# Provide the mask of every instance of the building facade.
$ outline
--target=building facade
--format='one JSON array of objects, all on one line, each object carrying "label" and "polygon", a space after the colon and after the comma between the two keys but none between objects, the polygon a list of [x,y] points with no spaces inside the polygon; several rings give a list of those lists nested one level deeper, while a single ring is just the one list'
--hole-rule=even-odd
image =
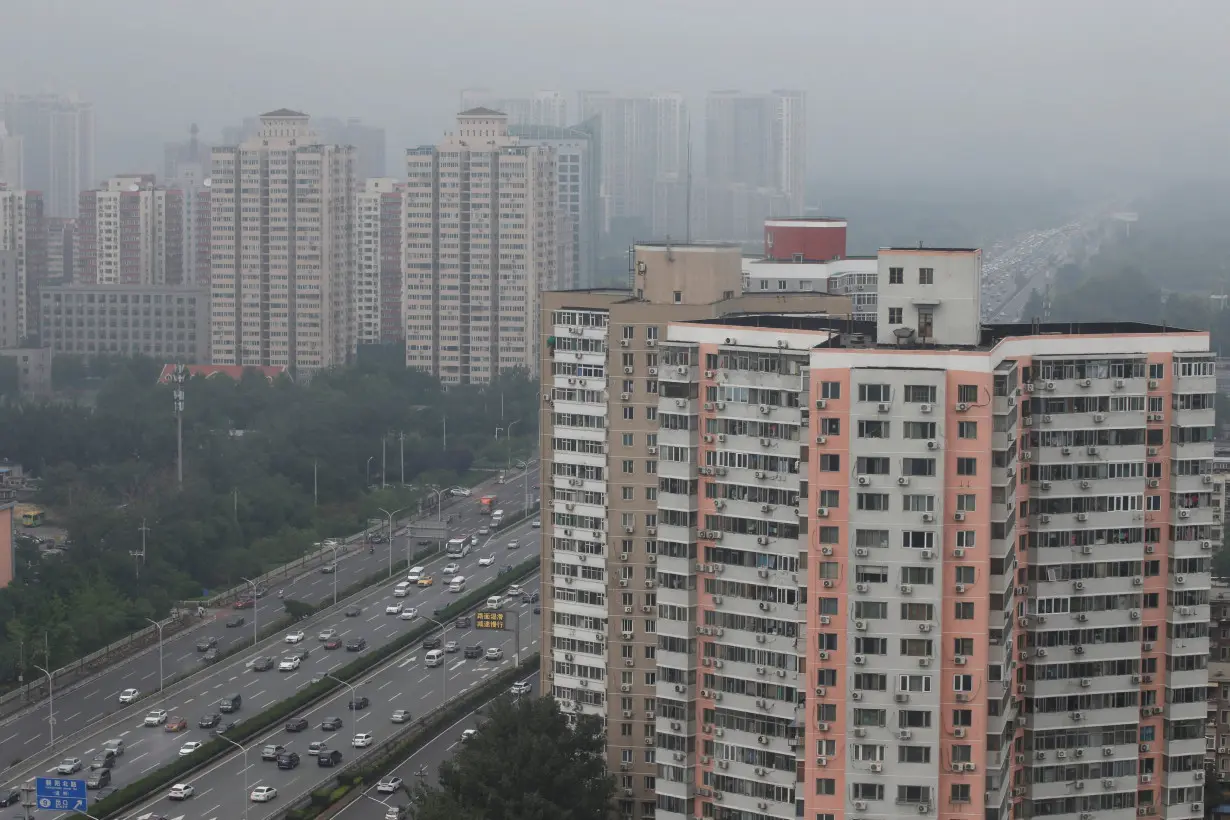
[{"label": "building facade", "polygon": [[551,653],[549,689],[569,712],[603,715],[608,725],[608,762],[617,779],[620,816],[642,818],[654,814],[654,779],[661,762],[656,744],[655,623],[660,617],[653,571],[659,557],[656,535],[661,460],[658,385],[664,364],[658,353],[670,322],[766,311],[805,314],[843,314],[850,309],[846,299],[824,295],[740,295],[740,255],[737,245],[636,245],[632,289],[559,292],[544,294],[542,383],[544,402],[540,421],[544,518],[543,562],[552,574],[544,580],[543,647]]},{"label": "building facade", "polygon": [[357,345],[397,343],[404,339],[405,325],[402,313],[405,198],[405,184],[390,178],[365,179],[363,188],[355,197],[355,287],[354,285]]},{"label": "building facade", "polygon": [[20,136],[10,134],[1,117],[0,120],[0,184],[14,190],[24,189],[23,156],[23,142]]},{"label": "building facade", "polygon": [[114,284],[143,285],[181,284],[184,279],[184,191],[157,185],[153,174],[115,177],[104,181],[99,188],[81,192],[79,198],[79,214],[76,221],[77,243],[75,281],[81,284],[103,285]]},{"label": "building facade", "polygon": [[[981,254],[975,249],[881,249],[877,324],[751,310],[706,321],[673,321],[657,332],[653,443],[654,468],[644,471],[601,434],[582,447],[583,408],[554,406],[545,415],[543,451],[594,468],[576,476],[543,462],[555,506],[543,647],[551,639],[553,690],[571,708],[605,714],[612,741],[639,747],[610,761],[632,797],[618,808],[624,817],[871,818],[1157,817],[1203,818],[1212,544],[1222,531],[1211,472],[1215,370],[1206,333],[1130,323],[984,326],[978,321]],[[654,475],[654,500],[641,515],[580,506],[599,496],[558,497],[558,492],[601,493],[595,474],[619,485],[643,471]],[[597,336],[580,323],[552,329],[558,339]],[[594,538],[570,550],[559,525]],[[604,632],[598,606],[580,609],[573,599],[610,605]],[[645,781],[637,768],[642,759],[656,764]],[[613,702],[649,685],[646,697]],[[643,497],[620,487],[613,497]],[[603,543],[611,530],[625,541]]]},{"label": "building facade", "polygon": [[210,192],[212,219],[210,228],[212,324],[211,353],[214,365],[285,366],[308,372],[346,363],[354,352],[353,270],[354,160],[352,147],[319,143],[306,114],[282,108],[262,115],[260,134],[237,145],[213,148]]},{"label": "building facade", "polygon": [[462,90],[460,110],[467,110],[481,107],[499,111],[508,115],[509,125],[514,127],[539,126],[550,128],[563,128],[568,125],[569,119],[567,100],[561,92],[552,90],[537,91],[528,97],[500,97],[491,89],[474,88]]},{"label": "building facade", "polygon": [[506,115],[482,107],[459,113],[456,131],[439,144],[407,150],[405,280],[406,366],[432,373],[446,383],[483,383],[506,371],[521,369],[536,374],[539,293],[557,285],[557,201],[556,160],[550,147],[521,145],[509,135]]},{"label": "building facade", "polygon": [[141,354],[162,360],[197,364],[209,362],[210,319],[209,288],[201,286],[167,285],[64,285],[44,287],[41,291],[40,336],[42,344],[54,354],[96,355],[101,354],[133,355]]},{"label": "building facade", "polygon": [[14,300],[7,310],[13,318],[8,332],[16,332],[18,341],[36,332],[38,293],[47,276],[47,228],[44,213],[44,201],[41,193],[27,190],[7,190],[0,186],[0,251],[12,251],[15,255],[15,277],[12,283]]},{"label": "building facade", "polygon": [[2,119],[10,133],[22,138],[24,163],[24,183],[27,189],[40,191],[45,199],[47,216],[72,218],[77,215],[79,193],[92,187],[95,180],[95,143],[93,106],[74,97],[51,94],[14,94],[6,97]]}]

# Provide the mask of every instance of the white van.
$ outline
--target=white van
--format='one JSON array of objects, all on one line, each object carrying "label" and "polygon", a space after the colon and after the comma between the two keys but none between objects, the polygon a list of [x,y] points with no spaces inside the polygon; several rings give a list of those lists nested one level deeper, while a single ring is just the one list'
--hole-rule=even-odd
[{"label": "white van", "polygon": [[404,581],[397,584],[393,592],[394,597],[402,598],[407,596],[409,589],[413,586],[408,581]]},{"label": "white van", "polygon": [[440,648],[428,651],[424,657],[426,666],[432,668],[440,666],[443,662],[446,655]]},{"label": "white van", "polygon": [[426,571],[424,567],[420,566],[417,566],[410,569],[407,579],[409,583],[416,584],[424,575]]},{"label": "white van", "polygon": [[458,575],[451,580],[448,586],[448,591],[452,593],[459,593],[465,590],[466,580],[464,576]]},{"label": "white van", "polygon": [[498,610],[502,609],[503,601],[503,597],[498,595],[489,597],[486,602],[486,609],[491,610]]}]

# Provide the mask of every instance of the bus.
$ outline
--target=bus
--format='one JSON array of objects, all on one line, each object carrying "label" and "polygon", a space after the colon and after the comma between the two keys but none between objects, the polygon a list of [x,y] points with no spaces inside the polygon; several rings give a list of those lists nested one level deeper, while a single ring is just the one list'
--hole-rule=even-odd
[{"label": "bus", "polygon": [[40,527],[44,522],[45,512],[41,509],[34,506],[22,506],[20,510],[22,525],[28,528]]},{"label": "bus", "polygon": [[486,515],[490,515],[493,511],[496,500],[496,496],[490,495],[492,496],[485,496],[480,499],[480,514]]},{"label": "bus", "polygon": [[446,556],[450,558],[461,558],[465,556],[469,553],[471,546],[471,539],[462,537],[451,539],[447,542],[446,549]]}]

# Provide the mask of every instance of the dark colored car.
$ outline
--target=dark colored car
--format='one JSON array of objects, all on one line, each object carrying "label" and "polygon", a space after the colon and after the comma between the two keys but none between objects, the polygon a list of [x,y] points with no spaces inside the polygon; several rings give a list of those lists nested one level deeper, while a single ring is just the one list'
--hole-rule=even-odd
[{"label": "dark colored car", "polygon": [[215,648],[211,648],[202,655],[201,658],[202,662],[207,663],[215,662],[220,656],[219,651]]},{"label": "dark colored car", "polygon": [[539,593],[537,592],[527,592],[522,594],[521,599],[522,603],[538,603],[540,598]]},{"label": "dark colored car", "polygon": [[198,727],[204,729],[211,729],[216,727],[220,724],[222,719],[221,714],[217,713],[212,713],[201,718],[198,723]]},{"label": "dark colored car", "polygon": [[509,565],[505,565],[498,570],[497,575],[502,575],[513,571],[514,567]]},{"label": "dark colored car", "polygon": [[345,617],[357,617],[362,614],[363,609],[359,606],[352,606],[347,608],[344,612]]},{"label": "dark colored car", "polygon": [[373,544],[381,544],[386,543],[387,539],[383,534],[374,534],[369,537],[369,542]]},{"label": "dark colored car", "polygon": [[333,767],[339,765],[342,761],[342,755],[340,751],[336,750],[330,750],[320,754],[317,758],[318,766],[323,767]]},{"label": "dark colored car", "polygon": [[219,701],[219,710],[223,713],[231,714],[240,710],[242,702],[242,698],[240,694],[237,693],[225,696]]},{"label": "dark colored car", "polygon": [[465,659],[474,659],[481,658],[483,654],[483,649],[481,644],[473,644],[475,645],[466,646],[463,651]]},{"label": "dark colored car", "polygon": [[535,605],[533,609],[533,613],[536,614],[541,614],[541,606],[539,605]]},{"label": "dark colored car", "polygon": [[239,599],[233,605],[234,609],[238,610],[254,608],[255,604],[255,599]]},{"label": "dark colored car", "polygon": [[259,599],[265,597],[268,593],[268,587],[264,586],[257,586],[255,592],[255,598]]},{"label": "dark colored car", "polygon": [[321,566],[320,573],[325,574],[333,574],[336,570],[336,564],[331,562]]},{"label": "dark colored car", "polygon": [[442,647],[443,643],[440,637],[430,637],[423,639],[421,647],[425,650],[438,649]]},{"label": "dark colored car", "polygon": [[284,657],[293,657],[298,659],[301,661],[308,659],[310,655],[310,650],[305,644],[300,644],[286,651]]},{"label": "dark colored car", "polygon": [[261,754],[262,761],[274,761],[280,755],[286,751],[285,747],[279,744],[269,744],[263,747]]},{"label": "dark colored car", "polygon": [[285,725],[285,730],[288,732],[299,732],[307,730],[309,727],[309,723],[306,718],[300,717],[289,719]]},{"label": "dark colored car", "polygon": [[21,794],[20,790],[14,789],[5,794],[0,794],[0,807],[7,807],[16,805],[20,802]]},{"label": "dark colored car", "polygon": [[93,790],[105,788],[111,784],[111,770],[104,768],[93,771],[87,779],[87,788]]},{"label": "dark colored car", "polygon": [[278,768],[284,770],[294,769],[300,764],[300,756],[295,752],[285,752],[277,756],[276,760]]},{"label": "dark colored car", "polygon": [[370,705],[370,701],[368,697],[363,695],[361,695],[353,699],[348,702],[348,708],[351,710],[361,710],[366,708]]},{"label": "dark colored car", "polygon": [[225,626],[228,628],[236,628],[244,626],[246,622],[246,618],[242,616],[238,616],[226,621]]},{"label": "dark colored car", "polygon": [[216,637],[208,636],[199,640],[196,644],[196,652],[205,652],[212,648],[216,647],[218,643],[218,639]]},{"label": "dark colored car", "polygon": [[338,638],[334,638],[327,641],[322,645],[325,650],[335,650],[341,648],[343,645],[343,641]]},{"label": "dark colored car", "polygon": [[109,750],[105,750],[96,755],[92,760],[90,766],[90,770],[105,769],[109,769],[113,767],[115,762],[115,754]]},{"label": "dark colored car", "polygon": [[469,616],[460,616],[455,621],[453,626],[457,629],[468,629],[471,625],[471,621]]},{"label": "dark colored car", "polygon": [[424,538],[416,539],[416,546],[431,546],[435,543],[433,540]]},{"label": "dark colored car", "polygon": [[322,720],[321,727],[322,731],[336,731],[342,728],[343,722],[340,717],[328,717]]},{"label": "dark colored car", "polygon": [[269,657],[261,657],[256,659],[252,666],[252,670],[259,672],[267,671],[273,668],[274,664],[274,660]]},{"label": "dark colored car", "polygon": [[353,639],[346,642],[346,651],[359,652],[366,648],[366,640],[361,637]]}]

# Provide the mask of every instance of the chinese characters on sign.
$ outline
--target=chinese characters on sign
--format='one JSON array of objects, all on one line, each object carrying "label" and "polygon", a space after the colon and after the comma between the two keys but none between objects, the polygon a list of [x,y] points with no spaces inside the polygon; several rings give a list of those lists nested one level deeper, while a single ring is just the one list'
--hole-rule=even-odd
[{"label": "chinese characters on sign", "polygon": [[501,611],[479,611],[476,615],[475,627],[479,629],[500,630],[505,629],[505,613]]}]

